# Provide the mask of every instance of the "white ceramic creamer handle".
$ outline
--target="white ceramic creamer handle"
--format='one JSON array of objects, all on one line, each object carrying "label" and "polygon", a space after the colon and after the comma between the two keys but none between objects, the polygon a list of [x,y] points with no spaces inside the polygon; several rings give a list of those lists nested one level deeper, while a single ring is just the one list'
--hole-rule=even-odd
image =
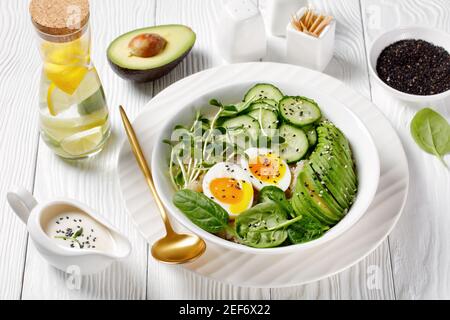
[{"label": "white ceramic creamer handle", "polygon": [[24,223],[27,224],[28,219],[33,208],[38,204],[36,200],[31,193],[24,188],[20,187],[15,190],[15,191],[7,193],[7,199],[9,204],[13,210]]}]

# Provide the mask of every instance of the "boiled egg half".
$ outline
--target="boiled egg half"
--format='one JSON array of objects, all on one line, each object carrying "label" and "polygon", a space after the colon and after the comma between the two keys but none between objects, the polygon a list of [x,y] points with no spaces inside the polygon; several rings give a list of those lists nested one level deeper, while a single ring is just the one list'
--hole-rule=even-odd
[{"label": "boiled egg half", "polygon": [[259,190],[266,186],[275,186],[284,191],[288,190],[291,180],[291,173],[287,164],[287,163],[271,150],[263,148],[250,148],[245,151],[246,157],[241,157],[241,166],[249,173],[251,182],[256,189]]},{"label": "boiled egg half", "polygon": [[233,218],[252,206],[254,193],[251,181],[249,175],[242,168],[235,164],[231,163],[221,162],[211,167],[205,175],[202,183],[203,193],[208,197],[217,203],[229,213]]}]

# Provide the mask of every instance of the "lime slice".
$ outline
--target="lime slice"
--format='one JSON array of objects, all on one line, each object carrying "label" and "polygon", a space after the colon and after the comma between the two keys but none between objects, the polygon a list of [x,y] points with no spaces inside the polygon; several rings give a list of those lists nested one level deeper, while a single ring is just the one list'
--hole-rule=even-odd
[{"label": "lime slice", "polygon": [[64,151],[73,156],[81,156],[89,153],[97,148],[103,139],[102,127],[99,126],[92,129],[82,132],[73,135],[66,138],[60,142],[60,146]]},{"label": "lime slice", "polygon": [[101,82],[96,69],[94,68],[93,68],[88,71],[84,77],[82,82],[79,85],[73,95],[76,101],[80,102],[87,99],[96,93],[101,87]]}]

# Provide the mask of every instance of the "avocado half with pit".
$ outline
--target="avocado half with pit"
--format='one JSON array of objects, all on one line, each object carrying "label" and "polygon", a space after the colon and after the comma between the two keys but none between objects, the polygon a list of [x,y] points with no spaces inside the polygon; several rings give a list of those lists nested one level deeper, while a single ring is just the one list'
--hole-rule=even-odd
[{"label": "avocado half with pit", "polygon": [[111,43],[107,51],[108,60],[113,70],[122,78],[138,82],[147,82],[155,80],[167,74],[172,70],[188,55],[195,43],[196,39],[196,35],[189,27],[182,25],[163,25],[134,30],[118,37]]}]

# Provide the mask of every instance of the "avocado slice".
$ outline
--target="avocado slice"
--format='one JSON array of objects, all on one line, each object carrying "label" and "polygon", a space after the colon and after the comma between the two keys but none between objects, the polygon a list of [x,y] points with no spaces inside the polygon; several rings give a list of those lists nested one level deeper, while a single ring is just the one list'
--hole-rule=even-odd
[{"label": "avocado slice", "polygon": [[333,166],[332,167],[336,167],[345,169],[345,176],[349,178],[350,181],[356,181],[357,179],[356,172],[355,174],[353,161],[348,161],[340,152],[342,151],[336,151],[336,146],[328,143],[324,146],[321,142],[317,147],[317,152],[314,152],[311,158],[320,158],[320,161],[325,163],[325,169],[332,166],[328,162],[332,162]]},{"label": "avocado slice", "polygon": [[348,187],[356,185],[356,177],[350,166],[352,164],[346,165],[348,164],[342,164],[339,159],[339,154],[333,153],[329,154],[325,153],[321,150],[319,152],[315,152],[310,156],[310,160],[314,161],[317,164],[321,165],[321,166],[325,172],[332,171],[334,170],[338,174],[339,180],[334,183],[341,183]]},{"label": "avocado slice", "polygon": [[342,151],[341,155],[345,157],[348,161],[353,163],[352,154],[348,141],[339,129],[332,124],[324,120],[317,129],[317,131],[321,139],[320,140],[324,143],[331,143],[336,146],[337,150]]},{"label": "avocado slice", "polygon": [[[172,70],[188,55],[195,43],[196,39],[196,35],[188,26],[172,24],[174,25],[163,25],[134,30],[118,37],[111,43],[107,51],[107,58],[113,70],[120,76],[125,79],[137,82],[147,82],[155,80],[167,74]],[[133,55],[129,46],[131,41],[138,37],[146,34],[153,34],[163,38],[167,42],[161,48],[158,53],[150,57],[142,57]]]},{"label": "avocado slice", "polygon": [[303,205],[304,209],[320,221],[328,225],[334,225],[340,220],[340,216],[335,215],[330,209],[324,201],[317,195],[319,194],[314,187],[311,177],[309,177],[305,171],[301,171],[298,177],[296,189],[296,193],[298,193],[294,195],[293,201],[294,205],[297,201],[298,202]]},{"label": "avocado slice", "polygon": [[325,218],[319,213],[316,210],[309,202],[310,200],[306,199],[306,197],[292,197],[291,202],[295,212],[299,215],[306,216],[308,216],[315,220],[319,221],[322,225],[327,226],[336,224],[335,223],[335,222],[325,217]]},{"label": "avocado slice", "polygon": [[345,209],[341,207],[339,203],[335,200],[329,192],[322,184],[318,176],[314,171],[309,162],[304,166],[304,170],[311,179],[312,183],[312,186],[315,190],[317,194],[326,204],[334,214],[342,217],[345,213]]},{"label": "avocado slice", "polygon": [[309,158],[309,166],[312,171],[310,174],[318,178],[319,182],[315,187],[318,187],[329,196],[327,200],[330,207],[338,210],[343,209],[342,214],[349,208],[354,200],[357,189],[357,178],[350,148],[347,140],[340,130],[331,123],[325,120],[320,123],[317,128],[318,139],[318,143],[314,151]]},{"label": "avocado slice", "polygon": [[318,176],[321,182],[324,186],[336,200],[344,210],[349,208],[351,205],[351,199],[345,196],[345,187],[336,185],[333,181],[336,181],[335,175],[333,172],[330,176],[326,174],[321,166],[314,162],[311,162],[311,166]]}]

